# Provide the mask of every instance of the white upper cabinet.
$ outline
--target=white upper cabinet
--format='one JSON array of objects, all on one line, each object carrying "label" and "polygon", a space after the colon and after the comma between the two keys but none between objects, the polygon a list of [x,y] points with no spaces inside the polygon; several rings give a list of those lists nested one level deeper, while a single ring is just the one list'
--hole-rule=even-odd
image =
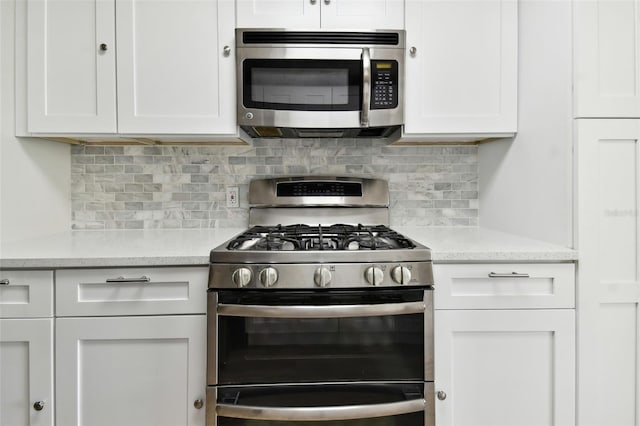
[{"label": "white upper cabinet", "polygon": [[579,0],[574,3],[574,48],[575,116],[588,118],[607,117],[640,117],[640,66],[637,59],[640,54],[640,16],[637,12],[639,5],[638,0]]},{"label": "white upper cabinet", "polygon": [[114,2],[101,0],[28,0],[27,5],[27,86],[28,110],[27,131],[33,133],[86,132],[116,133],[115,17]]},{"label": "white upper cabinet", "polygon": [[277,28],[310,29],[326,28],[337,29],[404,29],[404,0],[252,0],[237,0],[237,26],[243,28]]},{"label": "white upper cabinet", "polygon": [[233,2],[226,0],[189,0],[175,1],[122,0],[117,2],[116,13],[118,49],[117,53],[118,97],[118,131],[124,134],[235,134],[235,80]]},{"label": "white upper cabinet", "polygon": [[407,0],[405,5],[407,41],[405,103],[405,135],[467,135],[504,136],[515,133],[517,129],[518,19],[517,2],[513,0]]},{"label": "white upper cabinet", "polygon": [[235,115],[234,4],[231,0],[32,0],[27,0],[26,14],[27,134],[105,134],[148,135],[237,135]]}]

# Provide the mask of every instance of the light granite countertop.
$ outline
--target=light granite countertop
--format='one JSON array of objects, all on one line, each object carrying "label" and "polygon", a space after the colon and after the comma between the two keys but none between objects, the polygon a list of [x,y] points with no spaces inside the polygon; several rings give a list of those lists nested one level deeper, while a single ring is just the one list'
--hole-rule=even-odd
[{"label": "light granite countertop", "polygon": [[[92,267],[207,265],[209,251],[245,229],[239,228],[213,229],[76,231],[72,231],[31,239],[0,244],[0,268],[8,269],[23,268],[59,268]],[[394,227],[395,230],[431,248],[434,263],[491,262],[572,262],[578,259],[577,251],[565,247],[482,228],[446,228]]]}]

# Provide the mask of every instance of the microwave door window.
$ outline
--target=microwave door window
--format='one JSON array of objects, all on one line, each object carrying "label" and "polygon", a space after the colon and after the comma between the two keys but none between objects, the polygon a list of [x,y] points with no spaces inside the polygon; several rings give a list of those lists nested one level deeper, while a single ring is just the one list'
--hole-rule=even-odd
[{"label": "microwave door window", "polygon": [[360,66],[358,61],[308,61],[298,60],[294,61],[286,60],[251,60],[245,62],[244,85],[244,93],[243,100],[245,107],[261,109],[284,110],[338,111],[359,110],[361,92],[360,81]]}]

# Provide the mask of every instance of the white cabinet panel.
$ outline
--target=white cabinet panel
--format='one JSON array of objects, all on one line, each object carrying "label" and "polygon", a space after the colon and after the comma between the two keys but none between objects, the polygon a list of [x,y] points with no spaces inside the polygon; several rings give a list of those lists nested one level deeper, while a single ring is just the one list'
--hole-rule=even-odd
[{"label": "white cabinet panel", "polygon": [[237,0],[237,27],[242,28],[269,28],[314,29],[322,28],[329,29],[360,29],[364,30],[385,29],[404,29],[404,0],[252,0]]},{"label": "white cabinet panel", "polygon": [[147,1],[143,0],[124,0],[117,3],[118,70],[118,133],[128,134],[235,134],[235,97],[234,18],[233,3],[227,0]]},{"label": "white cabinet panel", "polygon": [[14,271],[0,270],[0,318],[18,318],[49,317],[53,316],[53,271]]},{"label": "white cabinet panel", "polygon": [[27,0],[27,61],[28,65],[27,82],[28,111],[27,130],[32,133],[79,132],[116,133],[116,111],[115,24],[115,2],[108,0]]},{"label": "white cabinet panel", "polygon": [[[53,394],[53,319],[0,319],[0,425],[15,426],[52,426],[54,409]],[[42,410],[36,410],[33,405],[37,402],[43,402]]]},{"label": "white cabinet panel", "polygon": [[407,52],[406,71],[407,80],[405,99],[405,134],[485,134],[514,133],[517,128],[517,71],[518,17],[517,2],[513,0],[456,1],[436,0],[417,1],[407,0],[406,5]]},{"label": "white cabinet panel", "polygon": [[[637,420],[637,390],[639,385],[638,352],[640,286],[638,249],[640,240],[639,206],[640,194],[640,120],[577,120],[576,142],[578,177],[578,236],[580,290],[578,294],[579,390],[578,423],[585,426],[634,424]],[[613,390],[613,394],[602,390]]]},{"label": "white cabinet panel", "polygon": [[464,426],[482,425],[503,426],[523,425],[536,426],[566,426],[575,424],[574,402],[575,398],[574,371],[575,346],[574,329],[574,312],[570,310],[492,311],[435,311],[435,380],[436,392],[444,392],[447,398],[436,400],[436,418],[439,426],[459,425]]},{"label": "white cabinet panel", "polygon": [[435,284],[434,305],[436,309],[458,309],[569,308],[575,307],[575,269],[573,264],[441,264],[433,266]]},{"label": "white cabinet panel", "polygon": [[208,275],[208,268],[203,267],[181,268],[129,268],[107,269],[73,269],[56,271],[56,316],[151,315],[206,313],[206,295]]},{"label": "white cabinet panel", "polygon": [[237,10],[236,14],[237,26],[240,28],[294,28],[299,29],[314,28],[318,28],[320,24],[320,14],[321,0],[236,0],[236,6]]},{"label": "white cabinet panel", "polygon": [[56,321],[56,388],[57,402],[56,423],[65,426],[81,425],[104,426],[205,426],[205,410],[196,408],[194,402],[205,397],[206,339],[206,316],[91,318],[63,318]]},{"label": "white cabinet panel", "polygon": [[582,0],[574,2],[575,60],[575,117],[640,117],[640,95],[639,91],[640,73],[638,62],[640,55],[640,16],[637,12],[639,5],[638,0]]}]

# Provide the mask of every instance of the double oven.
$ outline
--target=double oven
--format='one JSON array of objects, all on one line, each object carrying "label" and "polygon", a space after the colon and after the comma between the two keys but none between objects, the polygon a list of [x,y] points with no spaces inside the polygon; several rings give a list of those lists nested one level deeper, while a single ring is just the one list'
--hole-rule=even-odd
[{"label": "double oven", "polygon": [[[430,426],[434,425],[433,352],[433,276],[429,249],[393,231],[384,223],[366,223],[388,215],[388,190],[384,181],[369,179],[304,177],[261,180],[252,182],[249,195],[252,210],[249,229],[211,252],[208,304],[207,426]],[[336,218],[348,220],[329,224]]]}]

